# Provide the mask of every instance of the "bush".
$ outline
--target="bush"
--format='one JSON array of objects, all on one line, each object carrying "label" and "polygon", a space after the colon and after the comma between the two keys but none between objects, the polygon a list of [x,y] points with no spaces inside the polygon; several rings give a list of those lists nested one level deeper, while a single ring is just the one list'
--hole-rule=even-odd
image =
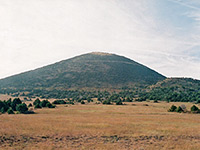
[{"label": "bush", "polygon": [[16,111],[16,108],[18,104],[22,104],[22,102],[19,98],[15,98],[11,104],[12,109],[15,111]]},{"label": "bush", "polygon": [[40,102],[40,106],[42,107],[46,107],[47,104],[50,103],[48,100],[44,100]]},{"label": "bush", "polygon": [[102,104],[106,105],[110,105],[112,103],[108,100],[106,100],[102,102],[104,103]]},{"label": "bush", "polygon": [[116,103],[116,105],[123,105],[122,101],[120,100],[119,99]]},{"label": "bush", "polygon": [[28,107],[32,107],[33,105],[30,103],[28,106]]},{"label": "bush", "polygon": [[2,114],[6,112],[5,108],[3,106],[0,111]]},{"label": "bush", "polygon": [[41,101],[37,98],[33,103],[33,105],[41,104],[40,103]]},{"label": "bush", "polygon": [[15,98],[12,103],[13,103],[17,105],[18,104],[22,104],[22,102],[19,98]]},{"label": "bush", "polygon": [[200,111],[198,107],[194,105],[191,107],[191,112],[194,112],[199,113]]},{"label": "bush", "polygon": [[37,103],[34,108],[39,109],[43,108],[40,106],[41,105]]},{"label": "bush", "polygon": [[28,111],[28,108],[26,104],[24,103],[20,104],[19,103],[16,107],[16,110],[21,113],[26,113],[24,112]]},{"label": "bush", "polygon": [[81,101],[81,104],[85,104],[85,102],[83,101]]},{"label": "bush", "polygon": [[170,109],[167,111],[171,112],[175,112],[177,108],[176,106],[172,105]]},{"label": "bush", "polygon": [[9,108],[7,111],[8,114],[14,114],[14,110],[13,112],[12,108]]},{"label": "bush", "polygon": [[46,107],[51,108],[55,108],[55,106],[50,103],[48,103],[47,102]]},{"label": "bush", "polygon": [[185,111],[179,106],[176,110],[176,112],[180,113]]},{"label": "bush", "polygon": [[65,104],[67,103],[63,100],[56,100],[52,103],[55,104]]}]

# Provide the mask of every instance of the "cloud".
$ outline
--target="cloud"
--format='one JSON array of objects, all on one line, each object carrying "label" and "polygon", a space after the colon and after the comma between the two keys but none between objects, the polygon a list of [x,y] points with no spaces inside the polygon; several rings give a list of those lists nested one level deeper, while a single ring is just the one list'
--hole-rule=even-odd
[{"label": "cloud", "polygon": [[200,17],[198,1],[164,0],[101,0],[56,0],[33,0],[2,0],[0,3],[0,47],[0,69],[5,71],[0,73],[0,77],[2,77],[40,67],[60,60],[65,59],[81,54],[93,51],[99,51],[110,52],[126,56],[150,67],[167,76],[185,76],[199,78],[199,72],[197,67],[200,65],[199,38],[200,32],[199,25]]}]

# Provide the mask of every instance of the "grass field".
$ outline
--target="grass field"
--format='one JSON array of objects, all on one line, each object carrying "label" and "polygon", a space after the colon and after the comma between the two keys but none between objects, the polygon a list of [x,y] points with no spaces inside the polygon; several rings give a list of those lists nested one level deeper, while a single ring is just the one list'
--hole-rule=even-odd
[{"label": "grass field", "polygon": [[188,103],[169,103],[163,102],[157,103],[147,102],[130,103],[127,105],[118,106],[114,105],[97,105],[93,104],[81,105],[72,105],[67,107],[64,105],[59,106],[54,109],[45,109],[35,110],[36,114],[25,115],[21,114],[11,115],[4,114],[0,116],[0,149],[29,149],[33,150],[38,149],[46,149],[44,150],[53,149],[70,149],[105,149],[110,150],[115,149],[120,150],[127,149],[134,150],[132,149],[145,150],[168,150],[172,149],[189,150],[199,150],[200,146],[200,115],[196,114],[191,114],[173,113],[167,112],[168,108],[173,104],[178,105],[185,104],[188,109],[194,104]]}]

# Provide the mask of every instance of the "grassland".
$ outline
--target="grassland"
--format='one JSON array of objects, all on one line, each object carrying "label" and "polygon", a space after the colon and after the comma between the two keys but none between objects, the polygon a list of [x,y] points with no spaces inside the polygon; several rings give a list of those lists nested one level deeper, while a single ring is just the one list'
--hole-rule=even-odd
[{"label": "grassland", "polygon": [[29,149],[33,150],[38,149],[65,149],[69,150],[74,149],[106,149],[110,150],[115,149],[124,150],[122,149],[155,150],[167,150],[171,149],[192,150],[198,150],[200,146],[200,131],[199,127],[200,123],[200,115],[196,114],[191,114],[173,113],[167,112],[168,108],[173,104],[178,105],[185,104],[188,109],[191,107],[192,103],[173,103],[159,102],[161,103],[144,102],[140,103],[138,102],[120,106],[112,105],[97,105],[93,104],[81,105],[69,105],[67,108],[66,105],[61,105],[54,109],[46,109],[35,110],[36,114],[26,115],[21,114],[13,115],[8,115],[6,114],[0,115],[0,149]]}]

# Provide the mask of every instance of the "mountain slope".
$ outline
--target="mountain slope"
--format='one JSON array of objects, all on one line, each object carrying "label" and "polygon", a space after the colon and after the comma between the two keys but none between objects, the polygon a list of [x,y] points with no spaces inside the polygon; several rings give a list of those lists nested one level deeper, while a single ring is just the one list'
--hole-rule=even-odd
[{"label": "mountain slope", "polygon": [[113,54],[101,53],[89,53],[69,59],[61,61],[57,63],[34,70],[16,75],[0,80],[0,88],[16,88],[20,89],[33,88],[57,88],[61,89],[78,88],[90,87],[93,88],[116,88],[120,87],[127,86],[131,87],[137,85],[150,85],[162,80],[166,78],[164,76],[136,62],[125,57]]}]

